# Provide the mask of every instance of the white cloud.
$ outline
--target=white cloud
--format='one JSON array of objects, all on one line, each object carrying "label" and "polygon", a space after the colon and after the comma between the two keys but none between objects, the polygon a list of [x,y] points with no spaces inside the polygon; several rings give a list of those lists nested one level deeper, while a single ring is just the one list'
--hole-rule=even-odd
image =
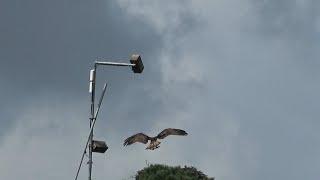
[{"label": "white cloud", "polygon": [[[295,78],[305,70],[299,67],[298,63],[308,49],[304,48],[308,40],[295,37],[303,35],[310,36],[311,31],[299,27],[310,21],[308,12],[312,6],[304,1],[294,3],[286,2],[266,1],[257,3],[249,0],[241,1],[188,1],[183,3],[176,1],[169,5],[165,2],[128,1],[120,0],[119,4],[127,11],[128,15],[152,25],[163,38],[164,42],[160,58],[162,74],[163,104],[170,109],[153,128],[160,129],[167,126],[183,127],[191,131],[189,140],[193,147],[187,150],[184,158],[190,160],[191,164],[220,179],[255,179],[260,176],[266,168],[268,172],[274,172],[276,168],[267,162],[268,157],[262,156],[268,151],[260,148],[265,145],[255,129],[272,128],[268,121],[262,122],[268,124],[266,128],[254,125],[259,119],[272,118],[273,112],[280,116],[284,115],[282,111],[276,108],[289,103],[283,99],[287,91],[300,91],[293,82]],[[305,82],[300,82],[311,88],[309,77],[302,75]],[[277,146],[278,142],[272,142],[265,146]],[[270,137],[276,138],[282,132],[277,132]],[[265,112],[264,107],[269,107],[271,112]],[[183,149],[178,147],[171,144],[171,148]],[[302,116],[302,111],[297,111],[298,115]],[[200,142],[197,140],[202,138],[204,142]],[[294,133],[289,129],[287,133]],[[275,96],[280,97],[276,101]],[[280,164],[286,163],[280,160]],[[283,123],[281,119],[276,120]]]}]

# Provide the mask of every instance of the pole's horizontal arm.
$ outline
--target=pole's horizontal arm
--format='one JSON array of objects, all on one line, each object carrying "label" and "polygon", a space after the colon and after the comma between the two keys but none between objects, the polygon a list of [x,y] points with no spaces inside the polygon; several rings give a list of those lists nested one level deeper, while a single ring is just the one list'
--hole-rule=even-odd
[{"label": "pole's horizontal arm", "polygon": [[123,63],[113,62],[109,62],[95,61],[95,64],[98,65],[103,65],[118,66],[135,66],[135,64],[127,63]]},{"label": "pole's horizontal arm", "polygon": [[95,70],[98,65],[102,65],[117,66],[129,66],[131,67],[133,72],[136,73],[142,73],[142,72],[144,68],[144,66],[141,59],[141,56],[137,54],[133,54],[130,59],[130,63],[126,63],[112,62],[96,61],[95,62],[94,67],[95,65]]}]

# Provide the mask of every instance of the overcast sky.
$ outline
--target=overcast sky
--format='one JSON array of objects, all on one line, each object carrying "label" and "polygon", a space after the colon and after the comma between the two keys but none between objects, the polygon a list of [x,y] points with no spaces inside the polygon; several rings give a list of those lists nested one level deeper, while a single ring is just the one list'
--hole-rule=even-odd
[{"label": "overcast sky", "polygon": [[[74,178],[89,128],[89,109],[88,74],[95,60],[112,60],[118,62],[127,62],[132,52],[141,54],[145,67],[143,74],[133,74],[129,68],[98,68],[98,96],[105,81],[109,84],[95,131],[95,139],[106,141],[110,149],[104,154],[94,154],[93,179],[128,179],[148,163],[157,163],[194,166],[210,176],[219,179],[257,180],[284,179],[296,180],[301,179],[315,180],[320,178],[320,116],[319,112],[320,90],[320,1],[310,0],[274,0],[156,1],[140,0],[96,1],[0,0],[0,97],[2,101],[0,105],[0,179],[13,180],[28,180],[43,179],[50,180]],[[162,141],[161,147],[154,151],[146,151],[144,145],[138,144],[127,147],[122,147],[123,139],[140,131],[154,136],[167,126],[184,129],[190,134],[186,137],[170,137]],[[86,158],[79,179],[87,179]]]}]

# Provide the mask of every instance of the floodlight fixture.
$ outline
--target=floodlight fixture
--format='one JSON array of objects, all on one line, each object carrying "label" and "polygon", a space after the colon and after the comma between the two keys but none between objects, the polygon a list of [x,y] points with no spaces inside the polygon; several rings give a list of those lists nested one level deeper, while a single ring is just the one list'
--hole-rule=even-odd
[{"label": "floodlight fixture", "polygon": [[142,72],[144,68],[144,66],[141,59],[141,56],[137,54],[133,54],[131,57],[130,61],[133,65],[134,63],[134,66],[132,66],[132,69],[134,73],[142,73]]},{"label": "floodlight fixture", "polygon": [[105,153],[108,148],[108,147],[104,141],[101,141],[93,140],[92,147],[92,152],[101,153]]}]

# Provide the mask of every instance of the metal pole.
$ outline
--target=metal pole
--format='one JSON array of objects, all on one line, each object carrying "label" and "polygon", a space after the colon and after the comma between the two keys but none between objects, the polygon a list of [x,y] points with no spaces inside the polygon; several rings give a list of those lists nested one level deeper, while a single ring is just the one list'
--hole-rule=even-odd
[{"label": "metal pole", "polygon": [[79,174],[80,170],[87,147],[88,147],[89,153],[88,170],[89,171],[88,180],[93,180],[91,179],[92,173],[92,166],[93,160],[92,162],[93,142],[93,130],[94,126],[102,101],[106,88],[106,83],[104,87],[103,93],[99,102],[98,108],[95,113],[95,96],[96,76],[97,66],[100,65],[121,66],[129,66],[134,67],[138,64],[138,69],[131,69],[136,73],[141,73],[143,69],[143,65],[142,63],[139,55],[135,55],[135,58],[131,59],[130,62],[137,62],[133,64],[131,63],[127,63],[109,62],[95,61],[94,65],[94,69],[90,70],[90,78],[89,91],[91,94],[91,111],[90,113],[91,115],[89,119],[90,121],[90,130],[88,140],[87,140],[85,148],[81,158],[80,165],[79,165],[75,179],[76,180]]},{"label": "metal pole", "polygon": [[90,71],[90,80],[91,102],[91,112],[90,123],[90,127],[91,131],[89,139],[89,147],[88,145],[89,152],[88,171],[88,180],[93,180],[91,179],[92,173],[92,166],[93,162],[92,157],[93,139],[93,123],[95,116],[94,112],[95,110],[95,90],[97,67],[98,65],[102,65],[121,66],[135,66],[135,64],[125,63],[107,62],[102,62],[96,61],[94,64],[94,69]]},{"label": "metal pole", "polygon": [[101,93],[100,99],[98,104],[97,109],[95,112],[93,122],[91,123],[91,127],[89,133],[89,135],[87,139],[83,154],[82,155],[80,163],[78,167],[78,169],[76,175],[75,180],[77,180],[79,173],[83,160],[84,156],[86,152],[86,150],[90,141],[90,136],[92,132],[97,119],[98,115],[102,102],[104,95],[106,91],[107,85],[107,84],[106,82],[103,88],[102,95]]},{"label": "metal pole", "polygon": [[91,180],[92,168],[92,162],[93,164],[92,157],[93,133],[93,127],[94,113],[95,93],[96,74],[97,67],[95,63],[94,66],[93,72],[90,72],[90,82],[92,87],[91,92],[91,110],[90,125],[90,129],[92,129],[90,134],[89,141],[89,145],[88,150],[89,148],[89,154],[88,169],[89,171],[88,176],[88,180]]}]

